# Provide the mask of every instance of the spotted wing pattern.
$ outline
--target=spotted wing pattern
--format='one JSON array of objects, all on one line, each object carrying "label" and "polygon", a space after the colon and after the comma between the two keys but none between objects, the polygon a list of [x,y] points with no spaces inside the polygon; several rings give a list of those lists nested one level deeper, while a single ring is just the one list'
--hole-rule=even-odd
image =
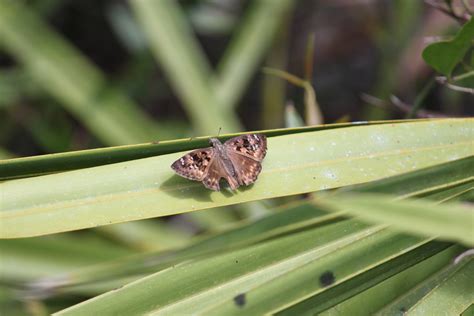
[{"label": "spotted wing pattern", "polygon": [[262,169],[261,162],[265,156],[267,147],[265,135],[259,134],[249,134],[233,138],[224,143],[228,156],[231,160],[234,167],[239,185],[249,185],[253,183],[257,180],[258,176]]},{"label": "spotted wing pattern", "polygon": [[192,151],[174,162],[171,167],[177,174],[183,177],[191,180],[202,181],[208,174],[209,169],[213,162],[215,155],[213,148],[205,148]]},{"label": "spotted wing pattern", "polygon": [[246,134],[233,138],[229,140],[224,143],[228,153],[230,152],[234,152],[260,162],[264,159],[267,149],[267,145],[266,136],[262,134]]}]

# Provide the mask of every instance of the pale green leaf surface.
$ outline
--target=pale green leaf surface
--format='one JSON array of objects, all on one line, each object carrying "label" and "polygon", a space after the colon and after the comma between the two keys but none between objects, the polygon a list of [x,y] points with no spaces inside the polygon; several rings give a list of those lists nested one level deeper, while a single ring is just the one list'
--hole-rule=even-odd
[{"label": "pale green leaf surface", "polygon": [[[261,283],[247,291],[244,287],[246,302],[244,311],[249,315],[273,314],[308,298],[314,298],[321,294],[321,302],[314,306],[323,307],[325,303],[335,304],[371,286],[406,267],[403,263],[391,271],[379,271],[379,275],[371,278],[369,282],[359,282],[351,285],[345,284],[359,275],[369,272],[376,267],[383,266],[389,259],[405,253],[412,247],[416,247],[423,244],[422,240],[394,233],[387,230],[382,230],[375,234],[358,239],[346,247],[334,250],[326,256],[314,260],[303,265],[295,265],[290,272],[279,275],[269,282]],[[242,309],[229,299],[219,305],[213,306],[209,314],[216,315],[240,315]],[[345,291],[324,297],[325,293],[339,287],[345,287]],[[323,283],[323,277],[329,273],[335,278],[329,285]],[[405,264],[412,264],[412,260],[407,260]],[[289,312],[290,315],[301,314]],[[350,234],[345,238],[351,238]]]},{"label": "pale green leaf surface", "polygon": [[362,126],[273,137],[268,139],[268,151],[259,180],[252,186],[232,193],[224,189],[220,192],[211,192],[200,184],[176,176],[169,167],[173,161],[179,158],[184,152],[56,174],[9,181],[0,184],[1,200],[0,237],[7,238],[33,236],[159,216],[163,216],[202,209],[332,188],[370,181],[473,155],[473,120],[457,120],[456,119],[385,125]]},{"label": "pale green leaf surface", "polygon": [[172,228],[164,223],[156,220],[151,219],[149,220],[145,220],[121,223],[113,225],[101,226],[96,229],[98,233],[101,233],[118,243],[129,247],[135,249],[143,251],[162,250],[182,246],[186,243],[189,238],[189,234],[183,232]]},{"label": "pale green leaf surface", "polygon": [[423,195],[432,200],[435,200],[441,203],[452,201],[469,201],[469,196],[474,190],[474,180],[463,183],[450,187],[445,188],[436,192],[431,193],[427,195]]},{"label": "pale green leaf surface", "polygon": [[71,271],[86,265],[91,265],[112,260],[132,254],[133,252],[124,248],[105,241],[91,234],[84,234],[79,237],[70,236],[66,235],[62,236],[50,236],[38,238],[10,240],[0,240],[0,278],[3,282],[12,281],[25,281],[34,278],[56,275],[65,272]]},{"label": "pale green leaf surface", "polygon": [[[98,297],[91,301],[83,303],[63,312],[67,316],[90,312],[94,310],[109,314],[113,314],[116,310],[131,314],[148,313],[167,306],[167,311],[176,313],[188,311],[192,308],[202,310],[206,308],[206,299],[199,300],[201,296],[213,297],[214,304],[219,301],[236,296],[238,292],[229,297],[229,293],[237,292],[243,285],[247,287],[269,280],[293,268],[295,263],[304,264],[313,258],[321,257],[333,250],[375,233],[380,229],[368,229],[367,225],[350,221],[345,221],[294,234],[264,243],[214,257],[176,266],[172,268],[162,271],[128,285],[116,291],[110,292]],[[341,238],[347,234],[352,234],[352,238]],[[126,304],[110,304],[106,302],[121,302]],[[182,281],[186,282],[187,286],[183,286]],[[203,292],[198,296],[194,295]]]},{"label": "pale green leaf surface", "polygon": [[[158,139],[150,143],[123,146],[119,146],[85,150],[59,153],[11,159],[0,161],[0,180],[5,180],[40,175],[57,172],[71,170],[108,164],[172,153],[179,151],[190,150],[209,146],[209,137],[191,137],[193,138],[165,141]],[[304,132],[342,128],[356,125],[397,124],[411,121],[407,120],[399,121],[384,121],[364,122],[344,123],[295,128],[278,129],[259,131],[270,137]],[[218,138],[222,141],[243,134],[243,133],[222,135]]]},{"label": "pale green leaf surface", "polygon": [[447,204],[436,204],[431,201],[421,200],[406,200],[394,201],[394,196],[377,194],[361,193],[357,194],[339,194],[334,197],[324,198],[318,201],[329,208],[341,212],[347,212],[371,222],[387,224],[393,225],[396,229],[407,232],[445,239],[459,241],[470,246],[474,245],[474,209],[467,206],[453,203]]},{"label": "pale green leaf surface", "polygon": [[474,304],[472,304],[459,315],[461,316],[473,316],[474,314]]},{"label": "pale green leaf surface", "polygon": [[[295,293],[295,304],[287,308],[280,311],[277,315],[316,315],[368,289],[412,266],[442,251],[451,245],[447,243],[437,242],[429,242],[424,244],[418,239],[411,239],[405,235],[398,234],[392,238],[379,240],[378,244],[367,247],[361,247],[366,251],[358,254],[348,253],[350,254],[341,253],[340,255],[344,257],[343,261],[338,261],[336,265],[342,265],[342,269],[351,273],[346,280],[340,284],[326,289],[312,296],[305,300],[298,302],[302,297]],[[314,288],[315,284],[305,283],[304,274],[300,278],[300,282],[296,288],[285,285],[279,286],[294,289],[294,292],[306,293],[309,291],[305,287],[308,285]],[[379,260],[377,264],[370,264],[366,266],[367,262],[371,262],[373,260]],[[261,293],[267,296],[269,301],[273,300],[270,294]],[[395,251],[398,255],[389,255]],[[360,266],[354,269],[354,265]],[[279,290],[275,286],[274,290]],[[284,296],[283,292],[280,296]]]},{"label": "pale green leaf surface", "polygon": [[235,223],[238,219],[234,210],[230,209],[226,207],[218,207],[196,212],[190,212],[186,214],[186,218],[190,220],[196,225],[207,232],[211,232],[220,231],[224,228]]},{"label": "pale green leaf surface", "polygon": [[[402,311],[408,311],[419,304],[422,304],[425,297],[429,297],[430,293],[434,293],[439,286],[452,278],[457,272],[457,271],[467,263],[473,260],[468,257],[457,264],[454,264],[454,260],[455,256],[452,257],[448,265],[415,287],[414,287],[386,306],[378,311],[377,315],[381,316],[386,315],[402,315]],[[445,305],[434,303],[434,307],[438,308],[442,310],[450,308]]]},{"label": "pale green leaf surface", "polygon": [[474,156],[470,156],[465,158],[456,160],[430,167],[388,178],[352,187],[348,187],[340,190],[338,192],[352,191],[353,192],[364,192],[389,194],[396,195],[398,199],[414,197],[424,197],[436,200],[441,200],[466,189],[472,187],[472,181],[474,178]]},{"label": "pale green leaf surface", "polygon": [[406,315],[414,316],[417,315],[434,315],[441,310],[449,310],[453,315],[460,314],[470,306],[474,301],[474,261],[471,257],[466,263],[460,263],[460,267],[455,273],[445,280],[425,296],[406,312]]},{"label": "pale green leaf surface", "polygon": [[[229,315],[245,313],[250,314],[270,313],[299,301],[310,295],[325,291],[325,286],[318,281],[323,274],[330,270],[335,276],[335,284],[343,284],[347,280],[385,262],[394,256],[401,255],[423,244],[423,239],[397,234],[385,229],[360,226],[353,221],[346,221],[295,234],[226,254],[173,267],[137,281],[115,291],[110,292],[70,308],[59,313],[65,315],[80,315],[98,311],[105,316],[120,311],[131,315],[147,313],[159,315],[199,313],[209,315]],[[392,272],[378,273],[382,278],[369,278],[378,282],[412,264],[414,260],[404,260],[404,263],[398,262]],[[235,297],[245,292],[245,306],[239,306],[235,301]],[[417,257],[418,262],[430,254],[425,254]],[[351,290],[358,292],[364,289],[356,287]],[[366,286],[374,285],[369,282]]]},{"label": "pale green leaf surface", "polygon": [[51,275],[52,280],[59,279],[68,281],[55,286],[54,292],[58,292],[57,288],[67,286],[63,291],[75,290],[76,284],[97,283],[97,280],[108,280],[120,277],[128,277],[132,275],[137,279],[147,273],[159,271],[181,262],[202,257],[207,257],[219,254],[232,250],[261,242],[265,240],[314,226],[327,224],[333,221],[341,221],[342,217],[336,220],[337,214],[322,211],[311,204],[305,202],[296,204],[288,207],[284,210],[261,219],[254,222],[241,224],[231,229],[206,237],[197,240],[188,246],[174,251],[155,252],[135,255],[127,258],[103,263],[68,272],[59,276]]},{"label": "pale green leaf surface", "polygon": [[[322,316],[337,315],[356,315],[373,314],[386,305],[413,288],[422,281],[429,277],[450,263],[454,257],[464,249],[460,246],[452,246],[425,260],[405,270],[353,297],[321,313]],[[383,315],[395,315],[393,314],[382,314]]]}]

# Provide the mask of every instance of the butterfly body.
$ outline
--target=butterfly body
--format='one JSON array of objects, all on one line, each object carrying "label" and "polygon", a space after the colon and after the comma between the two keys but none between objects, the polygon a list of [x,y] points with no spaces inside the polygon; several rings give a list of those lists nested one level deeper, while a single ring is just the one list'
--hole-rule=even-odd
[{"label": "butterfly body", "polygon": [[202,182],[206,188],[217,191],[220,190],[219,180],[224,177],[232,190],[236,190],[240,185],[248,185],[255,182],[261,170],[261,163],[266,154],[266,137],[261,134],[247,134],[230,139],[223,144],[217,138],[211,138],[210,143],[212,147],[195,150],[187,154],[174,162],[170,167],[179,175],[188,179]]}]

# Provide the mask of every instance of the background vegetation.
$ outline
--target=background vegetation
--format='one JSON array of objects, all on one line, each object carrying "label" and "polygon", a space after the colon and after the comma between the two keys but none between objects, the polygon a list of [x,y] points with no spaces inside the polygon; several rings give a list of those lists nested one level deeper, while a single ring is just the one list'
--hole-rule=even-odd
[{"label": "background vegetation", "polygon": [[[205,0],[198,1],[148,0],[112,1],[0,0],[0,299],[1,315],[45,315],[55,312],[66,315],[228,314],[433,314],[440,311],[455,315],[474,313],[474,265],[471,248],[474,244],[473,186],[474,177],[474,100],[473,5],[468,1],[379,1]],[[168,166],[189,149],[207,146],[207,136],[220,132],[222,141],[245,131],[259,130],[268,136],[269,150],[256,185],[237,191],[210,192],[197,183],[176,177]]]}]

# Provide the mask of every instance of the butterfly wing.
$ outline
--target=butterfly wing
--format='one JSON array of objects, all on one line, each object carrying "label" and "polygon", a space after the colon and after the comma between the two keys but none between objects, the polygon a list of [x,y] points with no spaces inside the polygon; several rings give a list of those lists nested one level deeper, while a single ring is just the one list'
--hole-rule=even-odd
[{"label": "butterfly wing", "polygon": [[234,152],[257,161],[261,162],[264,158],[266,154],[267,148],[267,143],[266,136],[262,134],[246,134],[228,140],[224,144],[228,152]]},{"label": "butterfly wing", "polygon": [[265,135],[259,134],[247,134],[249,135],[244,135],[233,138],[225,142],[226,152],[232,163],[237,176],[238,182],[241,186],[243,184],[248,185],[253,183],[257,180],[258,176],[262,169],[261,162],[265,156],[267,147]]},{"label": "butterfly wing", "polygon": [[221,178],[226,176],[226,174],[219,160],[220,159],[214,159],[209,167],[208,171],[206,175],[203,179],[202,182],[205,187],[214,191],[220,191],[220,187],[219,183]]},{"label": "butterfly wing", "polygon": [[258,176],[262,169],[261,163],[260,162],[235,152],[229,152],[228,156],[232,162],[236,175],[237,181],[239,185],[249,185],[255,182]]},{"label": "butterfly wing", "polygon": [[174,162],[170,167],[179,175],[190,180],[201,181],[206,177],[213,162],[215,154],[214,150],[211,148],[205,148],[192,151]]},{"label": "butterfly wing", "polygon": [[190,152],[174,162],[170,167],[179,175],[188,179],[202,182],[206,188],[216,191],[220,190],[219,182],[222,176],[226,174],[221,165],[218,159],[215,159],[216,154],[213,148],[203,148],[205,149],[200,149]]}]

